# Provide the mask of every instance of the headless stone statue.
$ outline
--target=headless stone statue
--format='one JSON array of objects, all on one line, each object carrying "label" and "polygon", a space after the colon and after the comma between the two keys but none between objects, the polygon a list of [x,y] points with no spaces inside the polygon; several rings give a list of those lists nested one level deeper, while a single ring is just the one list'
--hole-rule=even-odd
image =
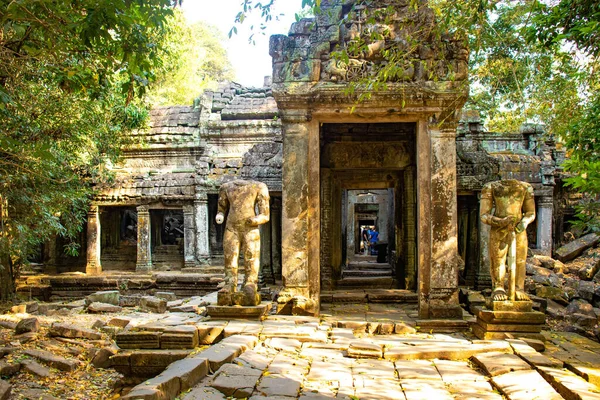
[{"label": "headless stone statue", "polygon": [[[529,224],[535,219],[535,207],[533,187],[528,183],[512,179],[488,183],[484,186],[481,193],[480,214],[482,222],[491,226],[489,241],[489,252],[493,290],[491,301],[519,300],[528,302],[529,298],[525,292],[524,285],[526,270],[526,260],[528,247],[526,229]],[[507,283],[507,260],[508,264],[508,281]],[[508,293],[504,287],[508,284]]]},{"label": "headless stone statue", "polygon": [[[227,220],[223,244],[225,263],[225,285],[218,294],[218,304],[222,306],[236,305],[253,306],[260,304],[260,296],[257,292],[257,283],[260,264],[260,242],[259,225],[269,222],[269,195],[267,186],[263,183],[255,181],[236,180],[222,185],[219,191],[218,208],[216,223],[222,224],[227,213]],[[238,264],[240,250],[244,251],[245,275],[242,292],[237,292],[238,274]],[[258,210],[258,216],[255,211],[255,206]]]}]

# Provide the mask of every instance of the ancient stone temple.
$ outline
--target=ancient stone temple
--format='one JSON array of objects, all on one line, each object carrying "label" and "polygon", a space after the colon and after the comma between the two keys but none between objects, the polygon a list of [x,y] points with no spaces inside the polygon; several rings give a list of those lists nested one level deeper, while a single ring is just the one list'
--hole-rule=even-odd
[{"label": "ancient stone temple", "polygon": [[[85,251],[78,261],[60,255],[61,240],[46,246],[45,266],[58,272],[84,271],[89,275],[121,271],[140,274],[176,269],[188,273],[222,275],[223,255],[223,225],[216,224],[217,196],[220,184],[240,178],[266,183],[270,196],[270,221],[261,226],[261,270],[259,283],[280,281],[284,289],[279,294],[280,312],[318,313],[322,292],[336,290],[403,289],[418,297],[420,318],[429,319],[459,318],[463,315],[458,303],[458,286],[485,288],[491,284],[485,240],[487,226],[479,218],[479,195],[485,183],[500,179],[516,179],[530,183],[534,190],[537,219],[527,230],[531,249],[549,255],[562,234],[565,209],[559,199],[561,185],[558,167],[564,156],[540,126],[524,126],[519,133],[485,133],[479,115],[460,111],[467,97],[467,50],[460,41],[431,34],[435,22],[432,10],[421,4],[417,11],[406,2],[387,0],[369,1],[369,8],[355,0],[323,0],[321,15],[294,23],[288,35],[272,36],[269,50],[273,60],[273,77],[261,88],[246,88],[234,83],[223,83],[217,91],[205,92],[194,105],[152,109],[149,130],[136,133],[137,144],[126,147],[121,164],[111,166],[116,176],[114,183],[100,188],[89,212],[87,226],[81,239]],[[382,61],[381,51],[415,42],[411,63],[390,83],[361,100],[347,92],[349,81],[372,74]],[[368,274],[353,275],[353,262],[364,249],[360,233],[370,226],[379,231],[377,262],[366,266]],[[361,31],[385,32],[382,39],[368,43],[368,51],[343,63],[331,55],[340,46],[347,46]],[[388,15],[371,24],[364,24],[368,15]],[[393,16],[382,12],[393,4]]]}]

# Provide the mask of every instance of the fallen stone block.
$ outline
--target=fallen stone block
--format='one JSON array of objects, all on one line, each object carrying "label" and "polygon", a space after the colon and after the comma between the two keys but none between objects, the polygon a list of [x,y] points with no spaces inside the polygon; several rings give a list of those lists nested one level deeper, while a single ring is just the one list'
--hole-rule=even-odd
[{"label": "fallen stone block", "polygon": [[39,320],[35,317],[30,317],[32,318],[27,318],[20,320],[17,324],[15,328],[15,334],[19,335],[24,333],[33,332],[38,332],[40,327]]},{"label": "fallen stone block", "polygon": [[9,347],[0,347],[0,359],[7,355],[12,353],[14,349],[15,348]]},{"label": "fallen stone block", "polygon": [[115,317],[108,321],[107,325],[121,328],[125,328],[131,321],[131,318],[125,317]]},{"label": "fallen stone block", "polygon": [[112,362],[111,357],[117,354],[119,348],[115,346],[108,346],[110,347],[105,347],[97,351],[91,361],[92,365],[97,368],[102,368],[104,369],[112,367]]},{"label": "fallen stone block", "polygon": [[112,291],[102,291],[96,292],[87,296],[85,300],[86,305],[97,302],[100,303],[109,304],[117,306],[121,305],[120,304],[120,293],[117,289]]},{"label": "fallen stone block", "polygon": [[67,338],[81,338],[95,340],[99,340],[102,338],[101,334],[89,329],[84,328],[76,325],[65,323],[53,323],[50,328],[48,332],[50,336],[55,336]]},{"label": "fallen stone block", "polygon": [[160,338],[160,345],[162,349],[192,349],[198,346],[198,333],[195,326],[185,325],[166,328]]},{"label": "fallen stone block", "polygon": [[587,249],[596,245],[600,242],[600,235],[594,233],[590,233],[571,242],[557,249],[555,253],[557,259],[562,262],[566,262],[574,259],[583,253]]},{"label": "fallen stone block", "polygon": [[255,387],[262,373],[262,371],[256,369],[240,366],[233,364],[225,364],[216,372],[214,381],[209,385],[218,390],[226,396],[242,399],[251,397]]},{"label": "fallen stone block", "polygon": [[35,358],[55,368],[60,370],[69,372],[75,370],[80,364],[80,362],[76,360],[72,360],[59,356],[47,351],[41,350],[30,349],[28,350],[24,350],[23,353],[30,356]]},{"label": "fallen stone block", "polygon": [[167,311],[167,301],[153,296],[143,296],[140,301],[140,307],[142,311],[156,313],[163,313]]},{"label": "fallen stone block", "polygon": [[361,341],[354,341],[349,344],[347,353],[348,357],[355,358],[373,358],[377,359],[382,358],[383,354],[383,350],[382,346],[378,344]]},{"label": "fallen stone block", "polygon": [[508,373],[493,377],[491,380],[494,386],[509,400],[543,399],[546,400],[562,400],[563,398],[553,389],[551,385],[546,382],[539,373],[533,370],[526,370]]},{"label": "fallen stone block", "polygon": [[21,363],[16,362],[18,363],[9,362],[2,360],[0,362],[0,376],[4,376],[9,377],[19,372],[21,368]]},{"label": "fallen stone block", "polygon": [[38,312],[39,306],[38,302],[33,301],[16,305],[12,307],[11,308],[11,313],[16,314],[22,314],[26,313],[31,314]]},{"label": "fallen stone block", "polygon": [[168,301],[168,302],[177,300],[177,296],[172,292],[156,292],[154,295],[154,297]]},{"label": "fallen stone block", "polygon": [[216,342],[220,341],[223,336],[223,331],[226,323],[216,323],[218,324],[210,323],[200,323],[195,325],[198,331],[199,341],[199,345],[210,345]]},{"label": "fallen stone block", "polygon": [[162,333],[157,331],[153,332],[147,331],[136,332],[128,331],[126,332],[121,332],[116,335],[116,344],[123,349],[160,349],[160,338]]},{"label": "fallen stone block", "polygon": [[211,372],[216,372],[223,364],[231,362],[235,358],[247,350],[255,347],[257,342],[257,338],[253,336],[235,335],[224,339],[216,345],[214,345],[198,354],[199,356],[208,360]]},{"label": "fallen stone block", "polygon": [[24,360],[21,364],[21,370],[40,377],[46,378],[52,375],[49,369],[38,363],[32,360]]},{"label": "fallen stone block", "polygon": [[14,321],[2,320],[0,318],[0,328],[8,329],[13,330],[16,328],[17,324],[18,323],[12,322]]},{"label": "fallen stone block", "polygon": [[115,305],[110,304],[106,303],[94,302],[88,306],[88,312],[91,313],[117,313],[122,311],[122,307]]},{"label": "fallen stone block", "polygon": [[1,379],[0,380],[0,400],[7,400],[10,398],[12,386],[7,382]]}]

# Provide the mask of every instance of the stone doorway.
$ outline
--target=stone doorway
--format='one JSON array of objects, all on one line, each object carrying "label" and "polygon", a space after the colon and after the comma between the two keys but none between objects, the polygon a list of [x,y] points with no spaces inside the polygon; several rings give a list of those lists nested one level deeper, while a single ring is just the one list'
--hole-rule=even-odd
[{"label": "stone doorway", "polygon": [[[354,124],[322,124],[320,133],[321,143],[320,171],[321,207],[321,285],[324,289],[402,288],[416,290],[416,259],[415,133],[416,123],[358,123]],[[384,253],[381,257],[360,255],[360,225],[377,226],[380,235],[378,250]]]}]

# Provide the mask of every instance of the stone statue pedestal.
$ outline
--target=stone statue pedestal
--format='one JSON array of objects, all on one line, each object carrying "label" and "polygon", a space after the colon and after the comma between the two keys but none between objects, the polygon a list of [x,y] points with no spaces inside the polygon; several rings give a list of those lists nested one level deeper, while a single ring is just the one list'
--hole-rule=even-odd
[{"label": "stone statue pedestal", "polygon": [[533,303],[530,301],[492,301],[487,298],[486,306],[477,310],[477,320],[471,327],[473,332],[479,339],[488,340],[492,339],[523,338],[537,339],[543,341],[545,340],[544,336],[540,333],[545,322],[545,314],[532,309]]},{"label": "stone statue pedestal", "polygon": [[250,319],[259,320],[268,314],[272,304],[271,302],[263,302],[255,306],[241,306],[237,305],[231,306],[207,306],[207,314],[213,319]]},{"label": "stone statue pedestal", "polygon": [[251,306],[257,306],[261,304],[261,297],[260,293],[238,292],[223,292],[219,291],[217,297],[217,304],[220,306],[242,306],[246,307]]}]

